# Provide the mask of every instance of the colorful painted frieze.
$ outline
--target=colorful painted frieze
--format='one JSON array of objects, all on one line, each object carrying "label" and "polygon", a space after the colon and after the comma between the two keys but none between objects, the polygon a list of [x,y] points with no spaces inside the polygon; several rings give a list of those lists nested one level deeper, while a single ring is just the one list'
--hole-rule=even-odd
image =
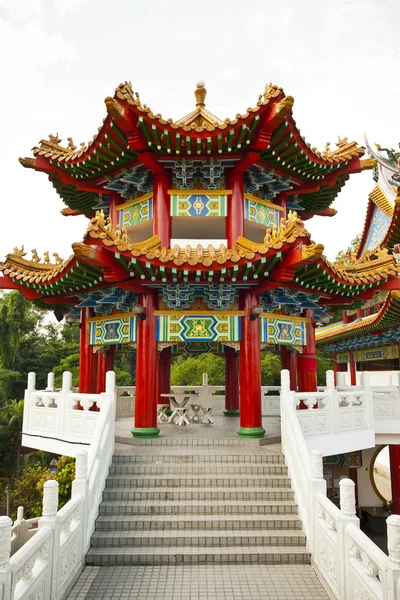
[{"label": "colorful painted frieze", "polygon": [[221,193],[210,193],[205,190],[203,191],[188,191],[184,194],[180,193],[179,194],[171,193],[170,214],[174,217],[180,216],[201,217],[210,217],[214,216],[227,217],[227,194]]},{"label": "colorful painted frieze", "polygon": [[360,362],[378,360],[396,359],[399,356],[398,351],[398,345],[391,345],[391,346],[371,348],[370,349],[358,350],[354,352],[354,358],[355,362]]},{"label": "colorful painted frieze", "polygon": [[284,316],[277,315],[276,317],[260,317],[261,337],[261,343],[272,344],[277,344],[295,346],[302,346],[306,344],[306,324],[303,320],[289,319]]},{"label": "colorful painted frieze", "polygon": [[240,341],[241,337],[241,321],[239,316],[234,315],[222,316],[223,315],[203,315],[190,316],[178,315],[163,315],[157,317],[157,341],[175,341],[186,342],[203,341],[207,342],[228,341]]},{"label": "colorful painted frieze", "polygon": [[136,333],[136,316],[126,316],[122,317],[111,317],[102,319],[98,319],[90,323],[90,341],[91,345],[124,344],[138,341],[137,340]]},{"label": "colorful painted frieze", "polygon": [[342,353],[338,353],[335,358],[336,358],[336,362],[341,363],[348,363],[350,360],[350,353],[348,352],[344,352]]},{"label": "colorful painted frieze", "polygon": [[143,196],[142,199],[133,202],[125,206],[120,209],[120,226],[121,228],[134,226],[153,218],[153,201],[152,196],[150,193],[147,197]]},{"label": "colorful painted frieze", "polygon": [[268,206],[261,200],[257,201],[253,198],[245,197],[244,202],[244,218],[248,220],[267,227],[270,227],[274,225],[277,227],[279,226],[279,211]]}]

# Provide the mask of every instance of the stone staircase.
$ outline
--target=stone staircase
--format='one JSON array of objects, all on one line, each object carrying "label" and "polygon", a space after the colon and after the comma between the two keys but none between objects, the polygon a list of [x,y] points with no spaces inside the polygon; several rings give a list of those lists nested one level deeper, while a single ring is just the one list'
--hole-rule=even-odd
[{"label": "stone staircase", "polygon": [[148,448],[138,447],[134,453],[114,456],[87,559],[88,565],[152,565],[253,563],[266,564],[310,564],[310,556],[305,546],[305,541],[283,455],[264,446],[260,447],[226,445],[215,447],[210,439],[208,444],[197,448],[188,446]]}]

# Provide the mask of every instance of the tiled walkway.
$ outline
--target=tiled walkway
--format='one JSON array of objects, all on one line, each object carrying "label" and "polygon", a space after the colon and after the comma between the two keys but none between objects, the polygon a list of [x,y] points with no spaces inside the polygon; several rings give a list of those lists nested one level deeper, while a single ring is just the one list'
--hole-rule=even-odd
[{"label": "tiled walkway", "polygon": [[325,600],[329,598],[311,567],[306,565],[284,565],[280,566],[246,565],[201,565],[195,566],[110,567],[86,567],[67,600],[283,600]]}]

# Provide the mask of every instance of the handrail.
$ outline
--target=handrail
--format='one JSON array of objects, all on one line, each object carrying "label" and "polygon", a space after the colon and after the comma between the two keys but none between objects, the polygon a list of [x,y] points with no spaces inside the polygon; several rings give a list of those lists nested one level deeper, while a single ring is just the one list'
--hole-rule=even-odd
[{"label": "handrail", "polygon": [[[72,484],[71,499],[58,511],[58,482],[54,480],[47,481],[44,486],[42,517],[38,518],[38,531],[10,557],[12,540],[12,522],[8,517],[0,517],[0,600],[30,600],[37,597],[41,600],[63,600],[79,576],[84,566],[85,557],[90,545],[90,541],[113,455],[116,395],[114,372],[107,372],[106,377],[106,391],[99,395],[85,395],[88,400],[93,400],[101,410],[97,414],[94,431],[88,449],[80,447],[76,452],[75,478]],[[28,387],[25,397],[31,400],[34,389],[34,374],[29,374]],[[70,390],[71,373],[63,373],[63,394]],[[82,400],[83,394],[68,394],[70,398]],[[41,596],[35,595],[39,589]],[[22,517],[21,510],[18,517]]]},{"label": "handrail", "polygon": [[[292,487],[294,492],[312,560],[315,570],[332,597],[348,600],[356,600],[369,598],[377,600],[400,600],[400,554],[399,550],[400,530],[400,515],[391,515],[387,520],[389,557],[385,555],[359,528],[359,520],[356,516],[354,482],[344,478],[340,482],[340,508],[336,507],[326,496],[326,483],[323,477],[322,453],[316,449],[310,453],[307,447],[303,429],[300,425],[299,418],[304,411],[296,410],[297,394],[290,390],[289,371],[283,370],[281,374],[282,387],[281,394],[282,416],[282,448],[292,481]],[[344,394],[338,393],[332,388],[332,372],[327,372],[327,390],[330,404],[333,404],[332,397],[338,400],[349,397],[348,389]],[[352,395],[368,395],[369,391],[367,388],[360,392],[352,390]],[[310,412],[320,412],[311,408]]]}]

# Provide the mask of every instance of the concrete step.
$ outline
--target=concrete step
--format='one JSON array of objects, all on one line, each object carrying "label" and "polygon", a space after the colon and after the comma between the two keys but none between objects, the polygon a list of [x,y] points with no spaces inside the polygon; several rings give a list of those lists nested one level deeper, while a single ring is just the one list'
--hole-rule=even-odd
[{"label": "concrete step", "polygon": [[305,546],[305,534],[300,530],[281,530],[277,531],[263,530],[252,531],[240,530],[211,531],[199,529],[195,531],[191,530],[173,530],[160,532],[156,531],[141,531],[95,532],[91,539],[91,547],[96,548],[102,548],[106,551],[111,547],[140,547],[144,548],[158,546],[164,548],[174,546],[197,547],[218,547],[223,548],[227,546],[235,547],[250,546],[261,546],[265,547],[276,546]]},{"label": "concrete step", "polygon": [[166,548],[161,547],[137,548],[124,547],[116,548],[91,548],[86,558],[86,564],[91,565],[162,565],[227,564],[231,563],[238,564],[310,564],[310,555],[306,548],[298,546],[293,547],[277,546],[262,547],[254,546],[238,547],[234,546],[218,547],[197,547],[171,546]]},{"label": "concrete step", "polygon": [[[176,437],[169,438],[163,437],[147,439],[139,439],[127,437],[115,436],[115,442],[123,445],[139,447],[178,447],[222,447],[257,447],[270,445],[280,443],[281,439],[280,435],[256,439],[248,439],[234,438],[230,439],[220,438],[209,438],[201,437],[199,433],[199,438],[192,438],[184,437],[180,438]],[[213,425],[205,425],[204,428],[213,427]]]},{"label": "concrete step", "polygon": [[177,514],[179,515],[150,515],[118,516],[99,516],[96,522],[96,531],[134,531],[149,530],[154,531],[187,530],[191,531],[202,530],[222,530],[226,529],[255,530],[281,530],[292,529],[301,530],[302,526],[301,522],[297,515],[291,514],[257,515],[253,514],[245,515],[241,514],[207,515]]},{"label": "concrete step", "polygon": [[218,474],[196,475],[191,474],[183,475],[176,475],[172,474],[164,475],[142,475],[138,476],[112,475],[108,477],[106,485],[107,489],[122,488],[182,488],[186,488],[191,487],[196,488],[217,487],[225,489],[228,488],[242,487],[290,488],[291,482],[290,477],[283,475],[236,475],[238,474],[227,475],[219,472]]},{"label": "concrete step", "polygon": [[283,464],[266,464],[225,462],[214,465],[207,463],[193,463],[189,464],[169,463],[162,463],[144,464],[113,464],[110,468],[110,475],[132,475],[136,476],[143,475],[165,476],[174,475],[192,475],[196,476],[207,475],[258,475],[287,475],[287,467]]},{"label": "concrete step", "polygon": [[259,453],[247,453],[243,454],[229,453],[216,453],[208,451],[195,452],[191,453],[168,452],[166,448],[163,452],[115,455],[114,454],[112,464],[152,464],[156,466],[161,466],[165,464],[177,464],[181,465],[190,464],[213,464],[218,465],[222,463],[230,462],[234,465],[253,463],[265,465],[267,464],[284,465],[284,456],[280,453],[273,453],[269,454]]},{"label": "concrete step", "polygon": [[261,502],[258,500],[240,500],[228,499],[215,501],[202,499],[190,501],[182,500],[140,500],[136,502],[128,501],[119,501],[103,500],[99,507],[99,516],[109,516],[162,515],[168,516],[173,515],[179,516],[186,515],[286,515],[290,514],[297,515],[297,504],[292,500],[278,501],[265,499]]},{"label": "concrete step", "polygon": [[237,500],[258,501],[262,503],[267,500],[281,501],[294,499],[294,492],[288,488],[270,487],[237,487],[233,488],[207,487],[197,489],[190,487],[181,487],[177,488],[165,487],[152,487],[134,488],[124,487],[122,488],[106,488],[103,492],[103,500],[137,501],[144,500],[183,500],[187,501],[198,500],[212,500],[216,501],[225,500]]}]

